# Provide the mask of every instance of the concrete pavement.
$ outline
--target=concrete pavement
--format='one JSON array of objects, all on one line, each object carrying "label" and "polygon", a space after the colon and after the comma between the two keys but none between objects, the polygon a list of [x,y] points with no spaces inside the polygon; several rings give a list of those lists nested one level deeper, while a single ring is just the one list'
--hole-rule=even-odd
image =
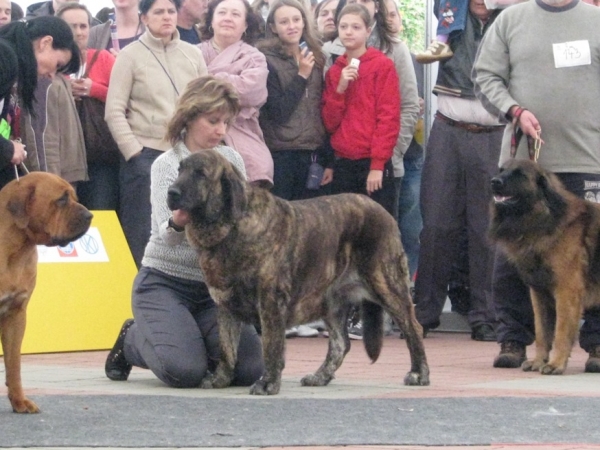
[{"label": "concrete pavement", "polygon": [[[394,336],[386,337],[382,354],[375,364],[370,363],[360,341],[353,341],[351,350],[329,386],[317,388],[300,387],[299,380],[305,375],[317,369],[326,354],[327,341],[324,337],[287,339],[286,363],[280,395],[268,398],[290,403],[302,399],[320,401],[324,400],[356,402],[358,409],[366,400],[381,401],[388,399],[398,399],[397,409],[407,415],[410,411],[410,400],[440,399],[440,404],[453,398],[477,406],[484,401],[491,402],[503,399],[546,399],[566,400],[573,398],[595,402],[600,395],[600,374],[584,374],[583,369],[587,354],[576,345],[573,350],[566,374],[561,376],[543,376],[538,373],[526,373],[518,369],[492,369],[492,361],[499,348],[497,344],[472,341],[467,333],[432,333],[424,340],[431,371],[431,387],[406,387],[401,382],[409,367],[409,357],[405,342]],[[166,387],[147,370],[134,368],[127,382],[112,382],[105,377],[103,367],[107,351],[35,355],[23,355],[23,381],[26,392],[44,411],[53,397],[70,396],[161,396],[167,403],[169,398],[224,399],[258,402],[262,400],[247,394],[248,388],[231,388],[220,390],[205,390],[197,389],[179,390]],[[579,417],[573,420],[584,420],[589,423],[589,432],[581,433],[580,439],[569,434],[567,443],[559,436],[554,443],[546,440],[543,430],[531,432],[531,442],[514,441],[502,442],[488,442],[482,447],[469,441],[468,423],[476,418],[461,417],[461,411],[456,411],[456,422],[465,421],[466,431],[459,437],[449,435],[448,444],[461,443],[457,446],[428,445],[427,449],[438,448],[451,449],[468,447],[472,449],[546,449],[561,450],[600,449],[599,411],[595,417]],[[370,435],[369,445],[330,445],[325,447],[305,446],[301,449],[344,448],[353,450],[364,449],[420,449],[425,447],[400,442],[396,445],[371,445],[377,439]],[[189,448],[219,448],[212,445],[203,446],[201,438]],[[537,411],[543,415],[561,414],[550,406],[547,411]],[[0,415],[0,447],[5,446],[2,441],[2,420]],[[0,409],[9,411],[10,405],[6,399]],[[274,449],[301,448],[296,445],[288,447],[259,447]],[[40,442],[40,448],[53,448]],[[423,433],[427,433],[427,424],[423,424]],[[0,393],[6,395],[5,388],[0,388]],[[533,356],[533,347],[527,350]],[[258,448],[253,446],[236,448]]]}]

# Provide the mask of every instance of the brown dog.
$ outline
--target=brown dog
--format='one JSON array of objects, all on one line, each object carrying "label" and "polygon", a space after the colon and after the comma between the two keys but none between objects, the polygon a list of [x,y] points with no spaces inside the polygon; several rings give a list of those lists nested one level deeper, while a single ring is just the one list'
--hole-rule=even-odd
[{"label": "brown dog", "polygon": [[39,412],[37,405],[24,396],[21,381],[21,346],[26,326],[26,308],[36,283],[37,263],[37,252],[36,245],[63,246],[85,234],[91,222],[92,214],[83,206],[77,202],[74,190],[71,185],[56,175],[42,172],[34,172],[6,185],[0,192],[0,331],[6,371],[6,383],[8,390],[8,396],[14,411],[20,413],[32,413]]},{"label": "brown dog", "polygon": [[529,285],[535,320],[536,354],[534,361],[524,361],[522,369],[539,371],[543,374],[562,374],[566,368],[573,344],[578,334],[579,321],[583,310],[600,306],[600,205],[585,201],[564,189],[558,178],[535,163],[525,160],[511,160],[504,164],[499,175],[492,180],[492,190],[494,197],[491,213],[490,237],[497,242],[516,266],[525,283]]},{"label": "brown dog", "polygon": [[330,382],[350,347],[346,323],[351,304],[361,304],[365,347],[372,361],[377,361],[383,342],[383,309],[387,310],[400,326],[404,333],[411,357],[411,370],[404,379],[406,385],[429,385],[429,372],[422,340],[422,329],[416,320],[409,291],[407,263],[400,241],[397,223],[382,207],[365,196],[349,194],[292,202],[279,199],[263,189],[248,186],[227,160],[216,152],[209,151],[191,155],[181,163],[179,176],[169,190],[169,208],[188,211],[192,221],[186,228],[188,240],[198,250],[200,263],[212,296],[219,306],[218,316],[221,345],[221,359],[215,373],[204,379],[202,387],[225,387],[231,383],[237,355],[241,321],[261,325],[265,373],[251,388],[250,394],[266,395],[279,393],[284,360],[285,328],[323,318],[329,330],[329,348],[325,361],[316,373],[304,377],[301,382],[303,386],[323,386]]}]

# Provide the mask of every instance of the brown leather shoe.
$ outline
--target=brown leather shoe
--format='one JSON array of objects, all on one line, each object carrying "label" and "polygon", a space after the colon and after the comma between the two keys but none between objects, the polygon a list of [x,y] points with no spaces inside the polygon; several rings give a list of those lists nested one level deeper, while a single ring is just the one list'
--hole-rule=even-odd
[{"label": "brown leather shoe", "polygon": [[494,360],[493,367],[498,368],[519,368],[526,359],[526,348],[525,344],[515,341],[508,341],[501,343],[501,349],[499,355]]}]

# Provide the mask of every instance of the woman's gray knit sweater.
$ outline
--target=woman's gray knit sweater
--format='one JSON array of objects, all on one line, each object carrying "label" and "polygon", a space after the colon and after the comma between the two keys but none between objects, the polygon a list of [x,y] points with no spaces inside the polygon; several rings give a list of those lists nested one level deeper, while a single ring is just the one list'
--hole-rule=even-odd
[{"label": "woman's gray knit sweater", "polygon": [[[179,165],[182,160],[191,155],[191,153],[182,141],[173,148],[157,158],[151,169],[151,203],[152,207],[151,236],[146,248],[142,262],[143,266],[153,268],[172,276],[195,281],[203,281],[203,275],[199,267],[197,254],[190,246],[185,237],[185,232],[177,232],[167,227],[168,221],[172,214],[167,205],[167,191],[177,178]],[[225,146],[219,146],[214,148],[227,159],[246,177],[245,167],[242,158],[233,148]]]}]

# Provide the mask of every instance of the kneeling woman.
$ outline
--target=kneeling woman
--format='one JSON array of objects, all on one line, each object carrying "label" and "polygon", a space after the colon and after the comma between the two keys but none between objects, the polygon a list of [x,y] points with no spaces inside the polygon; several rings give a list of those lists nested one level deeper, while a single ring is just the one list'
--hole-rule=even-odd
[{"label": "kneeling woman", "polygon": [[[167,138],[175,145],[152,164],[151,179],[152,227],[150,240],[145,250],[141,268],[134,282],[132,301],[134,319],[125,321],[114,346],[108,356],[105,367],[106,376],[113,380],[126,380],[133,366],[151,369],[160,380],[173,387],[197,387],[208,371],[213,371],[219,358],[219,342],[216,306],[209,294],[195,252],[186,241],[184,227],[189,221],[188,214],[180,210],[170,212],[167,206],[167,190],[177,177],[180,161],[193,153],[213,148],[223,155],[245,176],[243,159],[235,150],[221,144],[229,125],[240,109],[239,98],[231,84],[206,75],[191,82],[179,100],[176,111],[168,127]],[[253,326],[245,325],[241,335],[234,384],[251,386],[262,374],[264,369],[260,339]]]}]

